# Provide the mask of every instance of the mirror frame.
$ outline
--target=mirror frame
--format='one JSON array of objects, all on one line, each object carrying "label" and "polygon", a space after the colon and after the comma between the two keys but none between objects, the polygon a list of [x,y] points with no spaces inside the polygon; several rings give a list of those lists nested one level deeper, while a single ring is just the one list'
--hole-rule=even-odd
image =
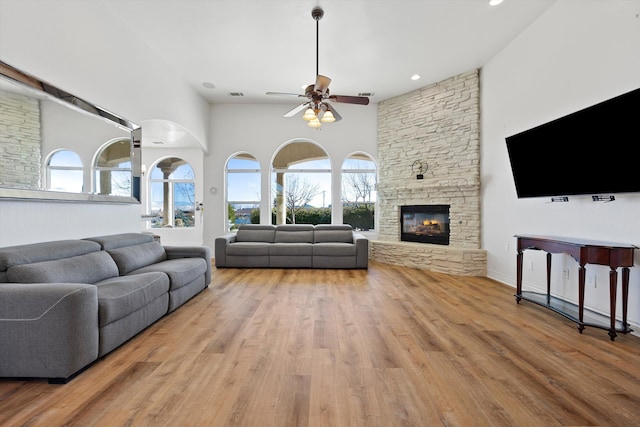
[{"label": "mirror frame", "polygon": [[131,197],[127,197],[86,193],[73,193],[45,190],[34,190],[16,189],[0,187],[0,199],[31,200],[47,200],[81,202],[122,203],[140,203],[141,197],[141,143],[142,131],[141,126],[83,99],[71,94],[14,67],[0,60],[0,78],[32,91],[36,91],[41,96],[84,114],[99,118],[130,133],[131,143],[131,154],[132,192]]}]

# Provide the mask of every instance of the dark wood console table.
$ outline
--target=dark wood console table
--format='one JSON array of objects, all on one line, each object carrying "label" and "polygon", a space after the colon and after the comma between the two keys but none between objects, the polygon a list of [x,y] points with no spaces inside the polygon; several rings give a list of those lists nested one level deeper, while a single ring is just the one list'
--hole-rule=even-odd
[{"label": "dark wood console table", "polygon": [[[594,241],[570,238],[544,236],[516,235],[517,241],[517,289],[515,297],[518,304],[522,300],[530,301],[550,309],[577,323],[577,328],[581,334],[586,325],[606,329],[612,341],[617,337],[617,332],[628,333],[632,331],[627,322],[627,313],[629,282],[629,267],[633,267],[635,246],[627,244]],[[550,295],[551,256],[555,253],[566,253],[579,263],[578,286],[578,306],[562,299]],[[609,317],[584,309],[585,281],[586,273],[585,264],[593,264],[609,266],[610,312]],[[523,252],[528,249],[547,251],[547,285],[546,294],[534,292],[522,292]],[[622,322],[616,321],[617,275],[617,270],[622,267]]]}]

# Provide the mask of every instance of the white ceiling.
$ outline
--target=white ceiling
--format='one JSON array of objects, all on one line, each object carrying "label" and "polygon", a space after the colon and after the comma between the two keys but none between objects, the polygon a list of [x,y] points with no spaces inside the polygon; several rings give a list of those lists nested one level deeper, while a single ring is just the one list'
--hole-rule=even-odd
[{"label": "white ceiling", "polygon": [[[304,93],[300,86],[315,82],[316,66],[316,22],[310,15],[314,6],[322,7],[325,13],[319,24],[319,72],[332,78],[331,94],[357,95],[361,92],[374,92],[373,103],[402,94],[472,69],[481,67],[551,6],[557,0],[506,0],[498,6],[489,6],[489,0],[126,0],[102,0],[114,13],[196,90],[213,103],[229,103],[298,102],[297,98],[264,95],[266,91]],[[229,92],[242,92],[244,97],[230,97]],[[204,88],[203,82],[214,83],[215,89]],[[423,77],[415,82],[409,78],[415,73]]]}]

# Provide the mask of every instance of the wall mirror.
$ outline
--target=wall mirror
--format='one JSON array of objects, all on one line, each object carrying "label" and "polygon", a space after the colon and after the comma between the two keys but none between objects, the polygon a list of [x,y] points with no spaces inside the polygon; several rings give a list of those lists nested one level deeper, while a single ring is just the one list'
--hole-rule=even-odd
[{"label": "wall mirror", "polygon": [[123,203],[138,203],[140,199],[141,155],[141,127],[119,116],[0,61],[0,199],[31,199]]}]

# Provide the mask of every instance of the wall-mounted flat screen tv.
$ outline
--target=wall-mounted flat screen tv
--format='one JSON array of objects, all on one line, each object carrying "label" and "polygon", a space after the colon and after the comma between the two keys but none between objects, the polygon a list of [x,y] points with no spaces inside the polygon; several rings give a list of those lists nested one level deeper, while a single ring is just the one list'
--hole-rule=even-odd
[{"label": "wall-mounted flat screen tv", "polygon": [[640,192],[640,88],[523,132],[507,137],[506,142],[518,198],[550,196],[593,195]]}]

